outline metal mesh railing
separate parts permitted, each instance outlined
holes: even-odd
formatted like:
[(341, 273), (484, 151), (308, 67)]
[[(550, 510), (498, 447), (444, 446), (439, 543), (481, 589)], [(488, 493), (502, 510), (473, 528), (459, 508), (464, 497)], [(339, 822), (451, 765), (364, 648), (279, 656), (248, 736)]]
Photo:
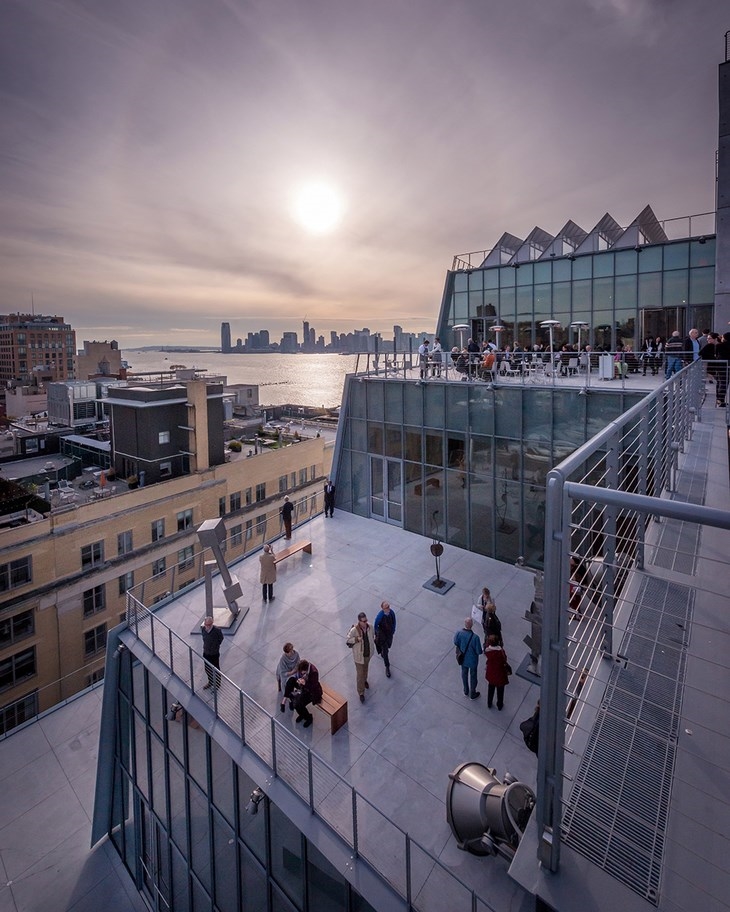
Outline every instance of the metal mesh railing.
[[(279, 778), (364, 861), (370, 865), (417, 912), (471, 912), (493, 909), (425, 848), (415, 841), (317, 755), (221, 671), (209, 669), (219, 679), (219, 686), (205, 692), (211, 711)], [(192, 692), (202, 694), (207, 679), (205, 659), (130, 592), (127, 596), (127, 627), (129, 632), (148, 649)], [(438, 896), (433, 895), (432, 883), (438, 883)]]
[(706, 380), (701, 363), (695, 363), (660, 387), (549, 473), (547, 483), (544, 633), (542, 652), (541, 728), (536, 815), (542, 864), (557, 871), (562, 841), (651, 902), (657, 902), (684, 680), (697, 594), (703, 583), (694, 576), (701, 526), (730, 529), (730, 515), (702, 505), (709, 463), (711, 430), (700, 422)]

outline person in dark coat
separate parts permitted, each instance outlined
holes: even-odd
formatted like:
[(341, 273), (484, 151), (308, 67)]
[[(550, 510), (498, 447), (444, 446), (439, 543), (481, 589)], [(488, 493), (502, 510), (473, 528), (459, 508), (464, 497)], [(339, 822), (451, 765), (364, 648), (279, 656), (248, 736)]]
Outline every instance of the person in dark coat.
[(389, 657), (389, 650), (392, 646), (393, 638), (396, 628), (396, 617), (394, 612), (387, 601), (381, 602), (381, 609), (377, 615), (374, 622), (374, 632), (376, 648), (378, 652), (384, 660), (386, 675), (389, 679), (391, 676)]
[(204, 689), (217, 688), (220, 684), (220, 675), (215, 671), (220, 669), (220, 647), (223, 641), (223, 632), (214, 624), (212, 616), (206, 616), (201, 627), (201, 633), (203, 641), (203, 657), (205, 661), (205, 668), (207, 679)]
[(297, 669), (297, 676), (289, 679), (285, 691), (285, 697), (293, 700), (294, 707), (297, 711), (296, 722), (304, 722), (303, 728), (311, 726), (314, 718), (307, 708), (309, 704), (319, 704), (322, 699), (322, 687), (319, 681), (319, 673), (315, 665), (304, 659), (299, 662)]
[(334, 512), (335, 492), (335, 485), (332, 483), (330, 478), (327, 478), (324, 488), (324, 508), (325, 516), (332, 517)]
[(294, 506), (291, 502), (288, 496), (285, 496), (284, 503), (282, 506), (280, 513), (284, 524), (285, 532), (285, 539), (291, 539), (292, 535), (292, 517)]
[(509, 682), (507, 671), (507, 657), (505, 651), (500, 645), (496, 636), (490, 635), (485, 652), (486, 664), (485, 676), (488, 683), (487, 706), (491, 709), (495, 691), (497, 696), (497, 709), (501, 711), (503, 707), (504, 689)]

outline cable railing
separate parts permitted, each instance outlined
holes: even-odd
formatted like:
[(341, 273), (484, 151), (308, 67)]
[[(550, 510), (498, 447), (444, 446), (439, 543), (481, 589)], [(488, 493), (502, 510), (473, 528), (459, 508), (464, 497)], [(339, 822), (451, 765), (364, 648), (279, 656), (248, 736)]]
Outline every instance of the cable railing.
[(221, 722), (309, 807), (310, 811), (331, 828), (360, 859), (367, 863), (415, 912), (494, 912), (493, 908), (424, 847), (361, 794), (336, 771), (222, 672), (208, 667), (219, 686), (205, 690), (208, 662), (137, 598), (128, 592), (127, 605), (127, 629), (139, 643), (144, 645), (186, 688), (206, 701), (213, 716)]
[[(693, 238), (701, 238), (716, 234), (716, 211), (701, 213), (661, 220), (659, 224), (670, 241)], [(485, 249), (455, 254), (452, 260), (451, 271), (470, 271), (481, 268), (487, 258), (499, 247)], [(514, 251), (503, 250), (500, 266), (510, 265), (514, 258)], [(544, 257), (543, 262), (548, 261), (544, 251), (534, 248), (535, 254), (530, 261), (525, 258), (524, 262), (534, 262)], [(609, 248), (614, 250), (633, 249), (636, 242), (633, 238), (629, 246)], [(728, 38), (729, 33), (725, 36), (726, 50), (726, 63), (728, 59)], [(573, 250), (564, 252), (564, 257), (573, 256)]]
[[(643, 352), (624, 351), (578, 351), (533, 352), (523, 351), (494, 353), (494, 361), (485, 362), (484, 353), (461, 357), (461, 353), (443, 352), (437, 359), (430, 355), (423, 358), (411, 351), (381, 353), (377, 352), (360, 353), (357, 358), (354, 374), (357, 379), (372, 378), (391, 380), (407, 380), (419, 383), (448, 382), (467, 382), (479, 385), (507, 386), (554, 385), (601, 388), (605, 382), (612, 382), (611, 388), (644, 386), (645, 378), (659, 386), (667, 371), (667, 357), (660, 354), (645, 357)], [(724, 390), (727, 385), (727, 361), (709, 361), (707, 370), (717, 374)], [(677, 368), (684, 367), (686, 362), (681, 358)]]
[(702, 363), (692, 363), (617, 419), (548, 474), (545, 546), (545, 593), (543, 621), (541, 713), (536, 820), (541, 863), (555, 872), (559, 868), (561, 844), (567, 844), (653, 903), (658, 895), (681, 704), (695, 605), (704, 581), (694, 576), (701, 526), (730, 529), (730, 514), (703, 505), (710, 432), (700, 421), (706, 383)]

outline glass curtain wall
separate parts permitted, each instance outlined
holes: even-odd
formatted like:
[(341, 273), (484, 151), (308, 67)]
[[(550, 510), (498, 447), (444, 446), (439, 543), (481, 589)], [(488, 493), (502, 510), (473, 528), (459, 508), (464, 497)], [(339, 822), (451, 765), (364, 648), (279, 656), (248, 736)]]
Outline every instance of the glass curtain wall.
[(501, 336), (501, 345), (518, 343), (524, 347), (548, 342), (547, 334), (539, 325), (542, 320), (555, 319), (562, 325), (553, 332), (556, 347), (577, 342), (569, 324), (579, 321), (589, 324), (580, 341), (613, 350), (620, 344), (638, 349), (645, 334), (666, 335), (677, 328), (684, 335), (693, 325), (702, 330), (712, 327), (714, 300), (715, 237), (630, 248), (529, 263), (449, 273), (437, 331), (444, 347), (455, 345), (450, 327), (461, 322), (470, 324), (474, 339), (495, 339), (488, 327), (500, 323), (505, 329)]
[(636, 393), (593, 392), (586, 397), (577, 389), (558, 390), (516, 386), (490, 389), (481, 385), (431, 380), (424, 384), (413, 381), (366, 379), (351, 381), (343, 415), (343, 442), (337, 469), (338, 507), (382, 521), (389, 521), (383, 467), (397, 458), (402, 486), (397, 515), (408, 530), (508, 562), (522, 555), (530, 566), (543, 566), (544, 490), (546, 472), (640, 398)]
[(256, 785), (183, 709), (171, 714), (171, 700), (159, 681), (141, 665), (133, 666), (134, 656), (127, 649), (119, 656), (122, 663), (118, 693), (118, 728), (115, 741), (114, 814), (108, 835), (152, 910), (182, 912), (316, 912), (369, 912), (373, 908), (355, 892), (345, 879), (266, 796), (254, 802)]

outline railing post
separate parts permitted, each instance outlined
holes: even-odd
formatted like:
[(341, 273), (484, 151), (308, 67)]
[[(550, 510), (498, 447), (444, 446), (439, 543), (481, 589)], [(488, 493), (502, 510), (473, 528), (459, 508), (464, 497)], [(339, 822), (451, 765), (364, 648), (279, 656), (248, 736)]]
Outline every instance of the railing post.
[(190, 686), (193, 693), (195, 693), (194, 668), (193, 661), (193, 652), (192, 648), (188, 647), (190, 679)]
[(172, 629), (168, 627), (168, 643), (170, 659), (170, 669), (173, 674), (175, 673), (174, 662), (173, 640), (172, 635)]
[(245, 729), (244, 694), (243, 696), (243, 691), (239, 690), (240, 723), (241, 740), (244, 745), (246, 744)]
[(358, 855), (358, 837), (357, 814), (357, 793), (353, 785), (351, 788), (352, 808), (353, 838), (353, 850), (356, 858)]
[[(617, 557), (616, 537), (617, 533), (617, 509), (613, 506), (606, 506), (604, 533), (605, 537), (604, 554), (603, 623), (601, 651), (608, 656), (613, 655), (613, 637), (615, 606), (615, 572)], [(619, 452), (621, 441), (618, 432), (612, 440), (606, 454), (607, 487), (615, 490), (619, 490), (619, 475), (620, 457)]]
[(412, 888), (411, 865), (411, 842), (408, 832), (405, 836), (406, 844), (405, 848), (406, 852), (406, 898), (409, 910), (412, 907)]
[(307, 753), (307, 765), (308, 787), (310, 811), (314, 813), (314, 790), (313, 775), (312, 752), (310, 748)]
[(270, 719), (272, 754), (272, 767), (274, 774), (278, 778), (276, 749), (276, 745), (275, 724), (276, 726), (275, 718), (272, 716)]
[[(649, 433), (650, 412), (646, 408), (639, 419), (639, 460), (638, 491), (642, 494), (648, 494)], [(646, 527), (649, 517), (645, 514), (637, 514), (637, 535), (636, 558), (636, 567), (640, 570), (644, 569)]]
[(536, 821), (538, 832), (538, 858), (544, 867), (553, 872), (559, 869), (561, 836), (563, 753), (565, 716), (567, 611), (563, 607), (568, 593), (570, 537), (570, 501), (564, 491), (565, 478), (555, 470), (550, 470), (546, 484), (545, 586), (543, 610), (541, 708), (538, 760)]

